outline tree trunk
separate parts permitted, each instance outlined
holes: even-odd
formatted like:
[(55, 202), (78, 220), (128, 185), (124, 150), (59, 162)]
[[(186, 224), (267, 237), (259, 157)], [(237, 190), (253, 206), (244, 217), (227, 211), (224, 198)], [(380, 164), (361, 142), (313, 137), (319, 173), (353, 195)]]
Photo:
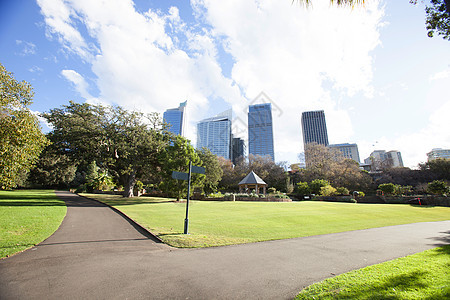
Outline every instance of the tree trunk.
[(137, 171), (133, 170), (132, 173), (127, 176), (126, 175), (125, 182), (126, 180), (125, 184), (126, 184), (124, 188), (123, 197), (125, 197), (129, 198), (134, 197), (133, 191), (136, 181), (136, 172)]

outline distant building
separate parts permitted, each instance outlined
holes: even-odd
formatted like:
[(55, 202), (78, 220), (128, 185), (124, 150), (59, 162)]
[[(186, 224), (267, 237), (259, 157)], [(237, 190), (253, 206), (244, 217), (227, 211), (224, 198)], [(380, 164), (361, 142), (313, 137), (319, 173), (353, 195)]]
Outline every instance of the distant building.
[(185, 111), (187, 102), (187, 101), (186, 101), (182, 103), (181, 102), (178, 108), (169, 109), (164, 112), (163, 117), (164, 122), (171, 126), (167, 130), (177, 135), (185, 136), (184, 135)]
[(370, 157), (365, 159), (364, 162), (366, 165), (370, 165), (370, 171), (379, 171), (386, 168), (397, 167), (404, 167), (401, 154), (399, 151), (394, 150), (387, 152), (384, 150), (374, 150), (370, 155)]
[(232, 159), (232, 133), (231, 135), (232, 127), (232, 110), (228, 110), (211, 118), (204, 119), (197, 124), (197, 148), (201, 148), (206, 147), (214, 154), (230, 160)]
[(339, 150), (343, 157), (354, 160), (360, 164), (360, 160), (358, 148), (357, 144), (353, 144), (345, 143), (343, 144), (336, 144), (328, 145), (329, 148), (331, 148)]
[(233, 138), (232, 141), (232, 160), (235, 165), (236, 165), (239, 158), (244, 157), (245, 153), (245, 144), (243, 139), (239, 138)]
[(428, 160), (429, 161), (431, 161), (440, 158), (446, 159), (450, 159), (450, 149), (435, 148), (433, 149), (428, 154), (427, 152)]
[(264, 156), (269, 155), (273, 161), (275, 160), (274, 155), (273, 128), (271, 107), (271, 103), (265, 103), (263, 104), (257, 104), (249, 106), (248, 118), (248, 132), (249, 154), (258, 155)]
[(327, 146), (329, 144), (326, 124), (324, 110), (318, 111), (308, 111), (302, 113), (301, 122), (302, 126), (303, 140), (305, 148), (307, 144), (315, 142), (315, 143)]

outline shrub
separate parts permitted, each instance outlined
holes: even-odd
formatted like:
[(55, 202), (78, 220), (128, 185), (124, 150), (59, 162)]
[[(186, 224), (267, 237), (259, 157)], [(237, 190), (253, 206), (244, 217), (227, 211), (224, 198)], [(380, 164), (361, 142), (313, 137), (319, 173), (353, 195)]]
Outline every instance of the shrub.
[(428, 183), (427, 191), (433, 194), (442, 195), (448, 193), (448, 191), (449, 189), (444, 181), (435, 180), (432, 182)]
[(267, 189), (267, 192), (271, 194), (275, 194), (276, 193), (276, 189), (273, 187), (271, 187)]
[(316, 194), (320, 194), (321, 192), (321, 188), (331, 184), (328, 181), (320, 179), (316, 179), (311, 182), (309, 186), (310, 190), (311, 193)]
[(320, 195), (325, 196), (332, 196), (337, 194), (337, 192), (336, 188), (335, 188), (330, 185), (325, 185), (327, 186), (321, 187), (320, 191)]
[(394, 194), (395, 190), (395, 185), (392, 183), (388, 183), (384, 184), (380, 184), (378, 187), (383, 193), (388, 195), (393, 194)]
[(348, 195), (350, 194), (348, 189), (344, 187), (340, 187), (336, 188), (337, 193), (341, 195)]
[(309, 195), (311, 192), (310, 187), (309, 187), (307, 182), (300, 182), (298, 183), (297, 183), (295, 191), (300, 195), (304, 196), (305, 195)]

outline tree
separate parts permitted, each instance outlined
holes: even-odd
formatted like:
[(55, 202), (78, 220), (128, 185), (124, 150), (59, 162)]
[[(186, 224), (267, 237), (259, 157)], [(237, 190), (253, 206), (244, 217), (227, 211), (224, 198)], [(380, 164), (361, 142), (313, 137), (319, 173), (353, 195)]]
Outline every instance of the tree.
[(206, 194), (212, 193), (217, 191), (218, 186), (219, 182), (222, 178), (223, 172), (218, 159), (216, 155), (212, 154), (210, 150), (206, 148), (201, 149), (196, 151), (199, 157), (202, 162), (201, 166), (205, 168), (205, 178), (203, 182), (203, 188)]
[(435, 180), (435, 181), (428, 183), (427, 191), (431, 193), (441, 195), (445, 194), (449, 192), (449, 189), (444, 181)]
[(429, 171), (436, 178), (434, 179), (443, 180), (450, 180), (450, 159), (440, 158), (433, 160), (427, 162), (423, 164), (419, 164), (419, 166), (420, 170), (425, 171)]
[(42, 115), (52, 124), (54, 129), (48, 135), (59, 155), (66, 155), (78, 166), (87, 166), (94, 160), (100, 168), (105, 170), (124, 186), (124, 197), (133, 197), (133, 189), (136, 181), (150, 173), (157, 172), (160, 167), (160, 153), (164, 151), (170, 141), (168, 133), (164, 131), (162, 120), (154, 114), (146, 115), (138, 112), (128, 111), (120, 107), (95, 105), (70, 102), (69, 105), (54, 109)]
[[(192, 145), (191, 146), (190, 141), (183, 137), (178, 135), (177, 136), (171, 135), (171, 144), (166, 149), (166, 150), (160, 153), (160, 160), (163, 162), (161, 171), (163, 178), (163, 182), (161, 182), (160, 187), (164, 192), (174, 195), (177, 199), (178, 202), (181, 197), (187, 194), (188, 181), (183, 180), (177, 180), (172, 178), (172, 172), (174, 171), (188, 173), (189, 161), (194, 165), (198, 166), (202, 164), (199, 156)], [(200, 174), (192, 174), (191, 181), (191, 186), (201, 186), (201, 185), (206, 175)]]
[[(450, 0), (430, 0), (430, 6), (426, 6), (425, 11), (427, 16), (426, 19), (426, 28), (428, 31), (428, 36), (432, 38), (436, 32), (439, 35), (443, 36), (443, 40), (444, 39), (450, 40)], [(417, 4), (417, 0), (410, 0), (410, 3)]]
[(395, 185), (392, 183), (386, 183), (384, 184), (380, 184), (378, 187), (383, 193), (387, 195), (393, 195), (396, 189)]
[(1, 63), (0, 66), (0, 189), (10, 189), (16, 187), (32, 167), (37, 161), (41, 152), (48, 142), (44, 135), (41, 131), (37, 117), (30, 111), (29, 107), (32, 103), (34, 94), (31, 85), (25, 81), (19, 82), (14, 78), (13, 74), (7, 71)]
[(316, 179), (312, 181), (311, 182), (309, 185), (311, 193), (317, 195), (321, 194), (321, 189), (326, 186), (330, 185), (330, 183), (326, 180), (320, 179)]
[(306, 169), (301, 171), (300, 176), (303, 181), (311, 181), (315, 179), (323, 179), (329, 181), (332, 186), (339, 187), (345, 187), (352, 190), (366, 190), (370, 187), (372, 180), (370, 176), (364, 171), (359, 168), (359, 164), (355, 161), (343, 157), (337, 149), (331, 149), (316, 143), (311, 143), (306, 145), (305, 149)]
[(66, 155), (60, 155), (54, 150), (53, 145), (48, 145), (42, 152), (38, 161), (35, 166), (30, 172), (28, 178), (28, 182), (47, 188), (54, 188), (61, 187), (66, 188), (70, 187), (76, 175), (77, 167), (75, 163)]
[(311, 194), (311, 191), (307, 182), (298, 182), (295, 189), (295, 192), (301, 196), (305, 196)]

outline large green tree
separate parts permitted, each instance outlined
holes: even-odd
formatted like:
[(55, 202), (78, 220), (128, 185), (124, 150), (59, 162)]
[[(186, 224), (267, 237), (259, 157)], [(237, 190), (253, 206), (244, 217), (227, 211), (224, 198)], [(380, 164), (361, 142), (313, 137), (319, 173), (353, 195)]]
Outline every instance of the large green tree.
[(221, 167), (217, 156), (213, 154), (208, 148), (197, 149), (196, 151), (199, 157), (202, 162), (201, 166), (205, 168), (205, 178), (203, 182), (203, 189), (205, 193), (209, 193), (216, 192), (218, 188), (219, 181), (222, 179), (223, 171)]
[[(178, 135), (177, 136), (171, 135), (171, 143), (164, 151), (160, 153), (160, 160), (163, 162), (161, 172), (163, 180), (159, 186), (164, 192), (174, 196), (179, 200), (184, 196), (187, 195), (188, 182), (184, 180), (177, 180), (172, 178), (172, 172), (174, 171), (188, 173), (190, 160), (194, 166), (201, 166), (202, 162), (198, 154), (190, 143), (190, 141), (183, 137)], [(201, 186), (205, 176), (200, 174), (192, 174), (191, 181), (191, 187)]]
[(49, 135), (57, 152), (72, 159), (76, 164), (87, 166), (94, 160), (100, 168), (109, 172), (118, 182), (124, 186), (124, 197), (133, 197), (133, 189), (136, 181), (150, 173), (157, 172), (160, 167), (159, 155), (167, 146), (170, 141), (169, 137), (163, 129), (163, 124), (161, 119), (154, 115), (145, 115), (141, 113), (127, 110), (118, 106), (111, 106), (93, 105), (85, 103), (81, 104), (70, 102), (69, 104), (51, 111), (42, 115), (52, 124), (54, 129)]
[(12, 73), (7, 71), (4, 66), (0, 63), (0, 189), (10, 189), (15, 187), (26, 177), (25, 175), (36, 162), (42, 150), (48, 142), (44, 135), (41, 131), (37, 117), (30, 111), (29, 107), (32, 103), (34, 93), (30, 84), (24, 81), (18, 82), (14, 77)]

